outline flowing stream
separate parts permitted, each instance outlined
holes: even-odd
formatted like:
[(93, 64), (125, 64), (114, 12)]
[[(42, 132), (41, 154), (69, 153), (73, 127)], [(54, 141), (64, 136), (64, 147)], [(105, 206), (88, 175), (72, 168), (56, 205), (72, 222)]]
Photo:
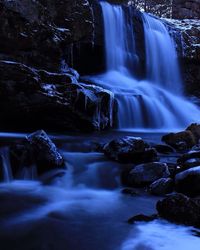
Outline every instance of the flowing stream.
[[(16, 180), (5, 182), (0, 184), (0, 198), (1, 202), (0, 211), (0, 236), (1, 250), (105, 250), (173, 250), (174, 244), (184, 250), (192, 249), (197, 250), (200, 243), (200, 239), (196, 236), (193, 228), (173, 225), (165, 221), (159, 220), (149, 223), (138, 223), (134, 225), (130, 225), (126, 222), (130, 217), (142, 213), (149, 215), (155, 213), (155, 204), (159, 198), (148, 195), (145, 191), (140, 190), (138, 195), (131, 196), (120, 193), (122, 189), (119, 178), (121, 169), (125, 166), (120, 164), (107, 160), (102, 153), (94, 152), (94, 142), (104, 143), (114, 137), (119, 137), (127, 135), (139, 136), (137, 133), (132, 134), (127, 132), (114, 132), (110, 133), (99, 133), (91, 135), (62, 135), (52, 137), (59, 147), (64, 157), (67, 168), (63, 177), (52, 178), (53, 172), (38, 178), (33, 179), (31, 175), (22, 175)], [(160, 134), (139, 134), (148, 142), (156, 141), (159, 142)], [(12, 140), (18, 140), (25, 135), (13, 135)], [(9, 166), (9, 159), (7, 158), (5, 162)], [(0, 140), (5, 141), (7, 134)], [(47, 183), (48, 179), (48, 186), (42, 183)]]

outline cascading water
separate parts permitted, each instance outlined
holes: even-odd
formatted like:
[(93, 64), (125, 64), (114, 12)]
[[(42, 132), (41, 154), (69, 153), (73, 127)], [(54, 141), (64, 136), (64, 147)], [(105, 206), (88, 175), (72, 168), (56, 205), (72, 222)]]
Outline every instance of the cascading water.
[(143, 14), (143, 21), (145, 38), (146, 64), (147, 79), (143, 81), (139, 81), (134, 78), (134, 70), (137, 64), (137, 56), (135, 48), (135, 44), (133, 24), (131, 13), (131, 9), (125, 11), (121, 5), (113, 5), (103, 1), (100, 3), (103, 13), (105, 37), (106, 73), (93, 77), (96, 82), (105, 88), (109, 89), (114, 93), (118, 103), (118, 129), (152, 129), (171, 130), (184, 128), (193, 122), (198, 122), (200, 115), (198, 108), (187, 100), (182, 93), (182, 85), (175, 47), (173, 42), (164, 24), (157, 19), (146, 14)]

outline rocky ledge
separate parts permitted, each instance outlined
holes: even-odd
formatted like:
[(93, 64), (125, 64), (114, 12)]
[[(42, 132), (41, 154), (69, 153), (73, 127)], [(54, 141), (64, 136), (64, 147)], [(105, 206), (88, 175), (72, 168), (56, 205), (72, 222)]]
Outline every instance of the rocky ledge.
[(110, 92), (98, 87), (79, 82), (79, 76), (77, 72), (69, 68), (67, 69), (65, 73), (54, 73), (43, 70), (37, 70), (20, 63), (7, 61), (0, 61), (0, 73), (1, 77), (0, 92), (0, 111), (1, 121), (0, 128), (5, 130), (14, 129), (22, 130), (33, 129), (38, 129), (42, 128), (50, 130), (71, 130), (92, 131), (106, 128), (112, 125), (113, 96)]

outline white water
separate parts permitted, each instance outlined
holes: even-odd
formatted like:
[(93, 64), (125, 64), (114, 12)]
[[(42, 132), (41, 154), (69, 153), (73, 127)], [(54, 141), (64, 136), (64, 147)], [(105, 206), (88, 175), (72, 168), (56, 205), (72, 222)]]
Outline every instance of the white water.
[(198, 108), (183, 96), (182, 84), (179, 69), (175, 47), (173, 42), (169, 35), (165, 26), (158, 20), (146, 14), (143, 14), (143, 20), (145, 37), (146, 61), (146, 71), (147, 73), (146, 80), (140, 81), (136, 80), (133, 76), (137, 63), (137, 52), (135, 49), (135, 45), (133, 27), (134, 25), (131, 19), (130, 10), (126, 13), (120, 5), (112, 5), (104, 1), (100, 3), (102, 9), (104, 21), (106, 63), (107, 67), (106, 73), (93, 77), (93, 79), (98, 84), (110, 90), (114, 93), (118, 103), (118, 128), (123, 130), (126, 129), (133, 129), (175, 130), (184, 128), (191, 123), (200, 121), (200, 113)]

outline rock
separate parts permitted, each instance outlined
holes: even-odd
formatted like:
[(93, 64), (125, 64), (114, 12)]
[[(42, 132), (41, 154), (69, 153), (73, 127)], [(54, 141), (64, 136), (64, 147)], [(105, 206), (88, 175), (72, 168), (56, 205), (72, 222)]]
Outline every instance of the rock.
[(63, 168), (65, 164), (64, 165), (64, 160), (60, 153), (58, 151), (55, 145), (48, 136), (42, 129), (41, 131), (37, 131), (32, 134), (28, 135), (27, 138), (28, 141), (33, 150), (34, 157), (38, 166), (38, 170), (43, 172), (43, 168), (44, 170), (45, 171), (54, 168)]
[(175, 180), (175, 188), (177, 191), (178, 192), (191, 196), (195, 196), (200, 195), (200, 166), (196, 167), (194, 167), (184, 171), (176, 175)]
[(124, 194), (132, 196), (138, 195), (138, 192), (135, 190), (130, 188), (126, 188), (121, 191), (123, 195)]
[(7, 130), (25, 130), (28, 128), (33, 130), (43, 127), (44, 129), (53, 130), (57, 129), (62, 130), (76, 130), (89, 131), (98, 130), (112, 126), (114, 99), (112, 93), (96, 86), (77, 82), (77, 77), (69, 73), (63, 74), (53, 73), (45, 71), (38, 71), (23, 64), (14, 62), (0, 61), (0, 73), (1, 77), (0, 92), (0, 113), (2, 121), (0, 127)]
[(134, 187), (138, 187), (145, 186), (161, 178), (166, 178), (170, 176), (170, 175), (167, 164), (163, 163), (155, 162), (151, 163), (149, 163), (138, 165), (131, 170), (128, 177), (129, 179), (129, 184)]
[(194, 136), (196, 143), (197, 145), (199, 143), (200, 137), (200, 124), (194, 123), (190, 125), (186, 130), (187, 131), (191, 131)]
[(132, 224), (136, 222), (150, 222), (158, 218), (159, 217), (155, 214), (149, 216), (149, 215), (140, 214), (135, 216), (134, 216), (129, 219), (128, 222), (130, 224)]
[(197, 18), (195, 19), (200, 19), (200, 0), (174, 0), (173, 2), (173, 6), (172, 17), (175, 19), (192, 19)]
[(179, 172), (182, 171), (186, 170), (193, 167), (200, 166), (200, 152), (199, 148), (196, 148), (196, 150), (192, 150), (187, 153), (182, 155), (181, 157), (177, 159), (177, 163), (179, 164), (180, 168)]
[(160, 179), (159, 179), (154, 182), (150, 185), (149, 190), (152, 194), (157, 195), (161, 195), (159, 196), (171, 193), (173, 190), (173, 180), (170, 178), (162, 178)]
[[(0, 59), (19, 61), (25, 64), (38, 68), (50, 70), (58, 70), (60, 66), (61, 58), (67, 51), (65, 52), (66, 47), (72, 45), (73, 43), (91, 41), (93, 32), (93, 18), (91, 6), (87, 0), (81, 0), (75, 1), (71, 0), (56, 2), (52, 0), (40, 0), (36, 1), (28, 0), (24, 1), (20, 0), (6, 1), (8, 0), (1, 0), (0, 5), (1, 12), (0, 21), (1, 25), (0, 30)], [(71, 51), (68, 51), (68, 57), (69, 55)]]
[(167, 154), (174, 153), (174, 149), (171, 147), (167, 145), (163, 144), (158, 144), (154, 146), (154, 147), (158, 153), (165, 154)]
[[(200, 24), (199, 20), (191, 19), (183, 19), (179, 20), (175, 19), (168, 19), (166, 23), (169, 28), (172, 32), (172, 35), (176, 43), (179, 59), (181, 66), (182, 77), (184, 81), (185, 92), (189, 95), (193, 96), (200, 97), (199, 83), (200, 81), (200, 73), (199, 69), (200, 65)], [(193, 101), (195, 100), (193, 97)]]
[(65, 169), (65, 163), (63, 158), (55, 145), (44, 131), (40, 130), (28, 135), (26, 139), (10, 147), (10, 157), (11, 165), (14, 177), (18, 175), (24, 167), (29, 168), (36, 164), (37, 173), (39, 176), (43, 174), (52, 170), (58, 170)]
[(157, 209), (159, 216), (165, 219), (175, 223), (189, 225), (187, 226), (192, 226), (199, 227), (200, 225), (200, 201), (199, 199), (195, 199), (189, 198), (187, 196), (177, 193), (179, 194), (174, 194), (170, 195), (162, 200), (158, 201), (157, 204)]
[(178, 151), (184, 151), (189, 149), (193, 147), (196, 143), (195, 138), (192, 132), (188, 130), (189, 131), (183, 131), (176, 133), (172, 133), (165, 135), (162, 137), (162, 141), (176, 149)]
[(109, 158), (116, 161), (123, 163), (140, 163), (153, 161), (157, 159), (157, 153), (155, 149), (149, 148), (149, 147), (141, 138), (133, 137), (126, 137), (122, 138), (113, 140), (105, 145), (103, 149), (105, 155)]

